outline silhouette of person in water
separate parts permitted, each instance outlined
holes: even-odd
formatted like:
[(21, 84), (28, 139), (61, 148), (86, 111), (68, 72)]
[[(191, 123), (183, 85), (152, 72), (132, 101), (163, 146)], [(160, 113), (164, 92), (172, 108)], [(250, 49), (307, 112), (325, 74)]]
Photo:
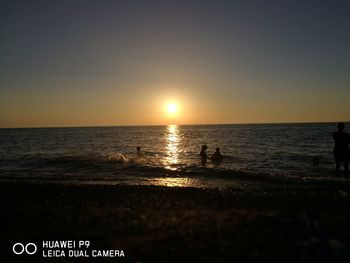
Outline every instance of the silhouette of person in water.
[(139, 146), (136, 148), (137, 152), (137, 157), (141, 157), (141, 147)]
[(345, 125), (341, 122), (337, 124), (337, 131), (333, 133), (333, 138), (335, 143), (334, 146), (333, 152), (336, 164), (335, 171), (335, 173), (336, 177), (339, 173), (340, 167), (343, 162), (344, 166), (345, 177), (348, 177), (349, 167), (350, 151), (349, 147), (350, 141), (350, 135), (344, 131)]
[(320, 157), (316, 156), (314, 157), (313, 158), (313, 164), (314, 166), (318, 166), (320, 162), (319, 159), (319, 158)]
[(211, 161), (218, 164), (222, 162), (223, 157), (220, 151), (220, 149), (221, 148), (217, 147), (215, 153), (214, 152), (211, 156)]
[(208, 145), (202, 145), (201, 151), (199, 155), (201, 157), (201, 161), (203, 164), (207, 162), (208, 158), (209, 159), (207, 154), (206, 151), (208, 147), (206, 146)]

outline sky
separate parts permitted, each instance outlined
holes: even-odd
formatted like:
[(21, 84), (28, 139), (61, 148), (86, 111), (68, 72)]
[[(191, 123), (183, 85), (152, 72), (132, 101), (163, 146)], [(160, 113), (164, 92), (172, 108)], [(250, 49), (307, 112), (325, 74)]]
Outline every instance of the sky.
[[(198, 124), (315, 122), (350, 121), (350, 2), (346, 0), (331, 1), (315, 0), (221, 0), (135, 1), (83, 0), (31, 1), (3, 0), (0, 4), (0, 127), (43, 127), (66, 126)], [(168, 103), (176, 104), (178, 111), (174, 114), (166, 113)]]

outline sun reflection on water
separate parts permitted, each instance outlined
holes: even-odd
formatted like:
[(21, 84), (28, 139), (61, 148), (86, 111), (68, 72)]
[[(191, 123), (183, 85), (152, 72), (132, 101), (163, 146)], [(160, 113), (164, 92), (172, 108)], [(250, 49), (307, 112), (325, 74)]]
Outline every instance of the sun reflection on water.
[(177, 125), (168, 125), (167, 128), (166, 141), (167, 143), (166, 148), (166, 152), (165, 165), (166, 169), (174, 170), (178, 170), (176, 166), (179, 162), (179, 148), (180, 142), (179, 129)]
[(152, 180), (152, 184), (155, 185), (173, 187), (191, 187), (196, 186), (200, 187), (201, 185), (200, 181), (188, 178), (160, 178)]

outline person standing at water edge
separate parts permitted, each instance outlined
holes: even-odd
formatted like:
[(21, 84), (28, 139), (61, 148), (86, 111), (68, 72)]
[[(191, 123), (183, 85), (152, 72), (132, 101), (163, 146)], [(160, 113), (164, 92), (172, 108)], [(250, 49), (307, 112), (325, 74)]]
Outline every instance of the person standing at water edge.
[(344, 163), (344, 170), (346, 178), (348, 176), (349, 168), (350, 151), (349, 147), (350, 141), (350, 135), (344, 131), (345, 125), (341, 122), (337, 124), (337, 131), (333, 133), (333, 138), (335, 143), (333, 151), (334, 156), (336, 164), (336, 168), (335, 175), (338, 176), (341, 164), (342, 163)]

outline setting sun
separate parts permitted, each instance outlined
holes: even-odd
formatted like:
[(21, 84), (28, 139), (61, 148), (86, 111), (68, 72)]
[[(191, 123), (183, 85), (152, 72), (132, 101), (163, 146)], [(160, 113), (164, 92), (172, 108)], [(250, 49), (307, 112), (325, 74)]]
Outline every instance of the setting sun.
[(163, 104), (161, 108), (162, 109), (162, 113), (163, 123), (167, 124), (179, 124), (179, 122), (183, 123), (184, 119), (183, 113), (184, 111), (184, 107), (183, 101), (177, 98), (169, 98), (171, 99), (167, 99), (163, 100)]
[(177, 105), (173, 103), (167, 105), (167, 109), (168, 113), (175, 114), (177, 111)]

